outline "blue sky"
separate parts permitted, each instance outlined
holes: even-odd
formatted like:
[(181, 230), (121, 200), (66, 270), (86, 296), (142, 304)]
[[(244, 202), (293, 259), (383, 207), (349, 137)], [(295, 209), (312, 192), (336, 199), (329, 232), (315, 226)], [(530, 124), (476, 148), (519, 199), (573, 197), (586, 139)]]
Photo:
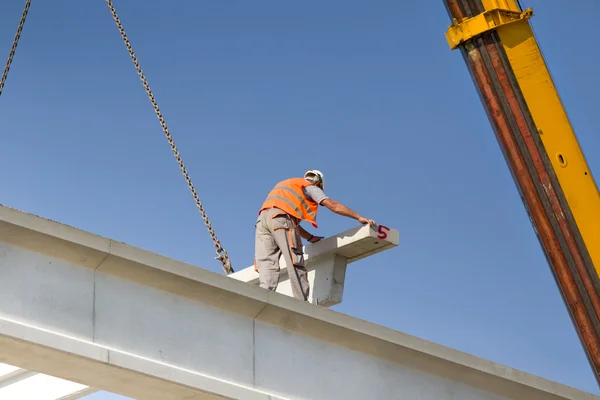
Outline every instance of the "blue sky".
[[(258, 207), (275, 182), (316, 167), (326, 173), (328, 194), (366, 216), (401, 231), (401, 246), (350, 266), (343, 301), (335, 310), (598, 394), (598, 388), (461, 56), (449, 50), (443, 36), (449, 21), (442, 1), (393, 1), (261, 2), (173, 1), (116, 1), (122, 20), (218, 236), (238, 270), (252, 264), (253, 225)], [(211, 241), (104, 1), (34, 2), (0, 105), (0, 151), (1, 203), (209, 269), (220, 272)], [(598, 56), (593, 54), (586, 38), (598, 36), (593, 27), (600, 3), (588, 0), (568, 8), (560, 0), (523, 0), (536, 14), (532, 23), (593, 174), (600, 175), (600, 77), (597, 73)], [(7, 54), (24, 1), (3, 2), (0, 18), (0, 57)], [(355, 226), (356, 222), (321, 210), (319, 234), (328, 236)], [(88, 398), (109, 400), (121, 397), (100, 392)]]

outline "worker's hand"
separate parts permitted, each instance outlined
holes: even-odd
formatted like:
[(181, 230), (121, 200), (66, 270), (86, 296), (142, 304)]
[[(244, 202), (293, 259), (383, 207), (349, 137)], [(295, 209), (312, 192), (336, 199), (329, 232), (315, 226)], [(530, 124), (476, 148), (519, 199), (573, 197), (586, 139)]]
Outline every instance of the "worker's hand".
[(310, 243), (314, 243), (319, 241), (323, 239), (325, 237), (318, 236), (314, 236), (314, 235), (308, 240)]
[(358, 219), (360, 223), (364, 224), (368, 224), (374, 227), (376, 224), (374, 220), (368, 219), (361, 216), (361, 217)]

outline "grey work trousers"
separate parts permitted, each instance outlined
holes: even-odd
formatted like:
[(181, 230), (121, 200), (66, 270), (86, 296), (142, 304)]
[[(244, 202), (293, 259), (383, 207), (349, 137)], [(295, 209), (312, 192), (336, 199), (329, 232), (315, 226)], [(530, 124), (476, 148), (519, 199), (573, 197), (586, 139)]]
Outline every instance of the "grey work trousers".
[(309, 284), (307, 276), (307, 271), (304, 266), (304, 257), (301, 238), (296, 229), (297, 224), (291, 216), (276, 208), (271, 208), (261, 212), (256, 223), (255, 236), (255, 264), (259, 273), (260, 287), (275, 291), (278, 286), (280, 274), (279, 258), (282, 254), (287, 266), (293, 297), (299, 299), (307, 301), (309, 293)]

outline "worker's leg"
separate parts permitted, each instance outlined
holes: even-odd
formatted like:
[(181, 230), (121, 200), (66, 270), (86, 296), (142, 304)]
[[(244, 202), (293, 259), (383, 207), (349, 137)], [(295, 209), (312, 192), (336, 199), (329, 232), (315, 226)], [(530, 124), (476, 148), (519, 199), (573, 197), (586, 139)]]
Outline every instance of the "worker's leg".
[(285, 214), (281, 214), (272, 218), (269, 214), (272, 223), (271, 227), (274, 238), (285, 260), (291, 285), (293, 297), (306, 301), (309, 294), (309, 284), (306, 270), (304, 266), (304, 258), (301, 239), (295, 228), (295, 224), (289, 215)]
[(281, 252), (277, 245), (271, 231), (268, 210), (260, 214), (256, 224), (255, 233), (255, 264), (259, 274), (259, 286), (263, 288), (275, 291), (278, 285), (280, 272), (279, 259)]

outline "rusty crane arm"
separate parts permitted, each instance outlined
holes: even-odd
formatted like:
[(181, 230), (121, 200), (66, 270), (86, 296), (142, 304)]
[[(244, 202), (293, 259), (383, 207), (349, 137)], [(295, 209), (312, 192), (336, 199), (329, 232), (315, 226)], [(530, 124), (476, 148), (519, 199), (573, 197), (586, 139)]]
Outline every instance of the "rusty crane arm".
[(517, 0), (444, 0), (452, 22), (445, 36), (451, 49), (460, 49), (527, 211), (597, 380), (600, 381), (600, 195), (565, 112), (531, 28), (529, 20), (533, 15), (532, 9), (523, 10)]

